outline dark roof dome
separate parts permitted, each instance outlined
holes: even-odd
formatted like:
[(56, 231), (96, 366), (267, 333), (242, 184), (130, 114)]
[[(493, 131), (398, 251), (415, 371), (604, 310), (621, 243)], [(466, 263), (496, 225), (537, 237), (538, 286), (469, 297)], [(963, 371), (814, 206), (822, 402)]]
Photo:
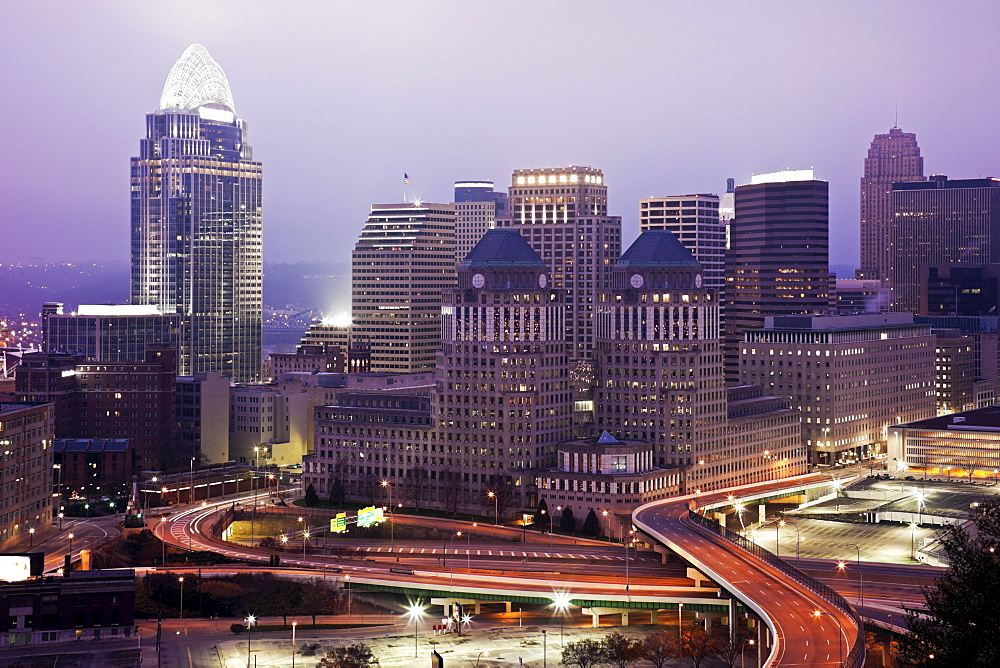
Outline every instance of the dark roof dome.
[(536, 267), (540, 269), (546, 269), (545, 263), (535, 251), (516, 230), (508, 228), (489, 229), (460, 264), (461, 267)]
[(634, 243), (627, 249), (615, 264), (615, 268), (683, 268), (700, 269), (701, 265), (690, 252), (669, 230), (649, 230), (641, 233)]

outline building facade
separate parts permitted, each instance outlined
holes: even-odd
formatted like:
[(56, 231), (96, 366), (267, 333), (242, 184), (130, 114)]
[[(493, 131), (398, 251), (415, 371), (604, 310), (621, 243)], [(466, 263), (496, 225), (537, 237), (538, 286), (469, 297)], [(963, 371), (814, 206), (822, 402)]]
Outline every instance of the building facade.
[(699, 194), (695, 195), (655, 197), (640, 199), (640, 232), (651, 230), (669, 230), (689, 250), (702, 267), (704, 286), (721, 294), (724, 287), (726, 236), (726, 226), (720, 214), (720, 200), (717, 195)]
[(128, 439), (56, 439), (54, 443), (54, 466), (59, 470), (56, 477), (58, 488), (57, 493), (75, 494), (82, 498), (89, 499), (128, 493), (132, 490), (128, 485), (133, 475), (139, 475), (141, 471), (132, 441)]
[(736, 216), (730, 225), (730, 245), (726, 257), (724, 348), (727, 383), (739, 382), (739, 349), (745, 331), (763, 326), (765, 315), (824, 314), (832, 305), (832, 278), (829, 272), (828, 252), (829, 242), (828, 183), (814, 178), (811, 169), (753, 176), (750, 184), (738, 186), (735, 191)]
[(891, 202), (893, 217), (891, 233), (891, 264), (892, 310), (919, 313), (921, 277), (924, 265), (979, 265), (1000, 262), (1000, 179), (988, 178), (980, 179), (950, 180), (944, 175), (936, 175), (924, 182), (898, 183), (892, 185)]
[(370, 342), (370, 370), (377, 372), (413, 373), (433, 369), (441, 335), (441, 293), (455, 284), (455, 210), (452, 204), (409, 203), (374, 205), (352, 253), (352, 338), (361, 337)]
[(180, 318), (178, 314), (161, 314), (154, 306), (132, 305), (80, 305), (75, 313), (52, 313), (46, 317), (44, 351), (81, 354), (86, 360), (114, 362), (144, 361), (147, 346), (175, 346), (179, 345)]
[(594, 344), (594, 314), (596, 294), (609, 287), (611, 268), (621, 253), (621, 218), (607, 215), (607, 189), (602, 170), (589, 167), (570, 166), (565, 168), (520, 169), (513, 173), (509, 196), (510, 213), (508, 217), (497, 222), (498, 227), (510, 227), (517, 230), (548, 266), (549, 282), (548, 287), (566, 292), (566, 340), (570, 345), (569, 354), (572, 359), (589, 361)]
[(914, 324), (910, 314), (881, 313), (844, 316), (768, 316), (763, 328), (748, 330), (740, 349), (740, 377), (743, 383), (761, 385), (768, 394), (791, 397), (793, 407), (801, 413), (803, 438), (813, 464), (832, 465), (867, 460), (885, 452), (887, 429), (894, 424), (931, 417), (935, 412), (935, 340), (928, 326)]
[(855, 278), (886, 281), (891, 277), (891, 229), (893, 218), (891, 203), (892, 183), (925, 181), (923, 159), (914, 133), (903, 132), (899, 127), (892, 127), (888, 133), (875, 135), (864, 161), (864, 174), (860, 182), (860, 266)]
[(1000, 468), (1000, 406), (991, 406), (974, 410), (894, 425), (889, 431), (888, 463), (891, 469), (925, 477), (943, 475), (949, 477), (955, 475), (971, 479), (976, 478), (997, 481), (997, 472)]
[(935, 384), (937, 415), (942, 415), (976, 409), (975, 341), (973, 337), (965, 335), (959, 329), (934, 329), (935, 340)]
[(0, 549), (6, 549), (11, 539), (24, 536), (31, 530), (48, 525), (52, 519), (54, 428), (54, 406), (50, 403), (27, 402), (23, 403), (0, 403), (0, 444), (5, 449), (0, 464), (0, 480), (3, 502), (0, 512)]
[(228, 82), (221, 68), (200, 44), (187, 48), (168, 74), (157, 111), (146, 115), (146, 137), (140, 141), (140, 154), (131, 160), (131, 303), (156, 307), (163, 314), (178, 314), (181, 318), (179, 369), (182, 376), (217, 370), (239, 382), (255, 381), (261, 377), (262, 279), (262, 165), (252, 160), (252, 150), (246, 139), (246, 123), (237, 116)]
[(217, 371), (176, 378), (176, 399), (177, 441), (180, 459), (193, 458), (200, 464), (221, 464), (229, 461), (229, 440), (230, 380)]
[(456, 218), (456, 263), (461, 262), (487, 231), (495, 227), (497, 218), (504, 217), (507, 213), (507, 193), (495, 191), (493, 181), (461, 181), (454, 184), (454, 202)]

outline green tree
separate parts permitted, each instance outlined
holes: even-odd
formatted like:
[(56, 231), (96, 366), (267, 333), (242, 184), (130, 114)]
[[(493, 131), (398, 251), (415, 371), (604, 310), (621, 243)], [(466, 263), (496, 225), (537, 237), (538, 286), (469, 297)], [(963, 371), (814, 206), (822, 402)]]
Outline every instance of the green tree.
[(646, 636), (642, 643), (642, 656), (653, 664), (654, 668), (663, 668), (674, 659), (680, 657), (680, 650), (677, 637), (675, 634), (664, 631), (659, 631)]
[(913, 665), (983, 667), (1000, 665), (1000, 597), (996, 596), (1000, 589), (1000, 501), (992, 500), (979, 506), (973, 514), (969, 528), (955, 523), (940, 531), (940, 542), (949, 564), (948, 570), (932, 585), (925, 589), (926, 610), (909, 610), (907, 614), (908, 634), (900, 643), (899, 661)]
[(585, 639), (579, 641), (567, 643), (562, 652), (561, 663), (565, 665), (572, 665), (581, 668), (590, 668), (606, 661), (606, 649), (604, 643), (600, 641), (591, 639)]
[(591, 508), (584, 522), (581, 532), (582, 534), (590, 536), (597, 536), (600, 532), (600, 523), (596, 513), (593, 508)]
[(370, 648), (366, 643), (360, 642), (347, 646), (338, 647), (332, 650), (317, 664), (317, 668), (369, 668), (380, 663)]
[(570, 507), (564, 507), (559, 522), (560, 529), (567, 532), (576, 532), (576, 520), (573, 512)]
[(545, 499), (542, 499), (539, 503), (532, 519), (532, 525), (543, 525), (547, 527), (550, 521), (548, 514), (549, 512), (547, 503)]
[(304, 501), (306, 505), (310, 507), (317, 506), (320, 502), (318, 494), (315, 489), (311, 482), (307, 487), (305, 493)]
[(603, 642), (605, 650), (605, 661), (621, 668), (625, 668), (630, 664), (642, 659), (644, 646), (642, 642), (628, 637), (618, 632), (613, 632), (607, 636)]

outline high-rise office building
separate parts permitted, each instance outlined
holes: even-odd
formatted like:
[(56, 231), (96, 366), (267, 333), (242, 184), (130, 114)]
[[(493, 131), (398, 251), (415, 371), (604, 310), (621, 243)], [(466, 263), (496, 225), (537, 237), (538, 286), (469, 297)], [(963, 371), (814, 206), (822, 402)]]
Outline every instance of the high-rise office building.
[(655, 230), (669, 230), (688, 249), (700, 264), (705, 287), (721, 292), (724, 286), (724, 271), (726, 240), (726, 231), (720, 215), (720, 200), (717, 195), (707, 194), (655, 197), (640, 199), (640, 231)]
[(454, 200), (456, 220), (456, 262), (461, 262), (489, 229), (493, 229), (497, 218), (505, 216), (507, 212), (507, 193), (495, 191), (493, 181), (461, 181), (454, 184)]
[(513, 173), (509, 196), (510, 213), (508, 217), (497, 222), (497, 227), (511, 227), (519, 232), (548, 265), (551, 288), (567, 293), (566, 316), (566, 340), (570, 344), (569, 353), (573, 360), (589, 360), (594, 343), (593, 324), (596, 293), (610, 287), (611, 269), (621, 253), (621, 218), (607, 215), (607, 190), (602, 171), (591, 167), (571, 166), (564, 168), (518, 169)]
[(894, 127), (886, 134), (878, 134), (874, 137), (864, 162), (864, 173), (860, 185), (860, 268), (856, 273), (859, 279), (889, 280), (891, 273), (891, 252), (890, 229), (892, 218), (890, 195), (892, 184), (898, 182), (925, 181), (923, 161), (915, 134), (903, 132), (900, 128)]
[(892, 310), (918, 313), (920, 306), (921, 269), (926, 265), (961, 264), (979, 265), (1000, 262), (1000, 179), (993, 178), (952, 180), (943, 175), (933, 175), (926, 182), (893, 183), (891, 195), (893, 222), (891, 228), (891, 264)]
[(735, 188), (736, 216), (730, 226), (730, 246), (726, 255), (726, 286), (725, 290), (724, 345), (727, 383), (739, 382), (739, 349), (745, 330), (763, 326), (765, 315), (823, 314), (830, 308), (832, 280), (828, 262), (828, 183), (814, 178), (812, 169), (755, 175), (749, 184)]
[(80, 305), (75, 313), (52, 313), (45, 317), (45, 351), (83, 354), (88, 361), (124, 362), (145, 360), (146, 346), (176, 346), (178, 342), (181, 318), (179, 314), (161, 314), (155, 306), (135, 305)]
[(30, 531), (47, 526), (52, 519), (53, 467), (54, 415), (55, 405), (43, 402), (23, 402), (19, 403), (0, 403), (0, 442), (4, 443), (5, 453), (0, 462), (0, 474), (4, 483), (4, 510), (0, 517), (0, 549), (8, 547), (10, 538), (22, 537)]
[(351, 338), (361, 337), (370, 341), (370, 370), (408, 373), (433, 369), (441, 338), (441, 293), (455, 284), (455, 213), (453, 204), (405, 203), (374, 205), (352, 253), (352, 319)]
[(140, 155), (131, 160), (131, 303), (154, 306), (163, 314), (180, 314), (179, 361), (182, 376), (217, 370), (239, 382), (257, 381), (261, 374), (262, 279), (262, 164), (252, 160), (252, 149), (246, 141), (246, 123), (237, 116), (226, 75), (203, 47), (196, 44), (186, 49), (167, 76), (157, 110), (146, 116), (146, 137), (140, 143)]

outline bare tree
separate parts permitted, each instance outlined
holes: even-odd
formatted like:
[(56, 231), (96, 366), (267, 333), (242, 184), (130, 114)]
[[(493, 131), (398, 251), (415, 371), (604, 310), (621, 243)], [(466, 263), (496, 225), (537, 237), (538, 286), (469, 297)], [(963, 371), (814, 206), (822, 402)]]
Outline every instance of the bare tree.
[(429, 478), (427, 469), (420, 465), (415, 465), (406, 471), (403, 481), (403, 486), (406, 497), (412, 504), (415, 510), (419, 511), (424, 500), (429, 490)]
[(680, 650), (677, 637), (672, 633), (664, 631), (659, 631), (646, 636), (642, 643), (643, 647), (643, 658), (652, 663), (655, 668), (663, 668), (672, 660), (680, 656)]
[[(519, 490), (511, 476), (502, 474), (494, 474), (489, 476), (483, 498), (484, 506), (488, 507), (492, 505), (501, 519), (519, 500)], [(491, 492), (494, 496), (488, 496)]]
[(332, 611), (336, 598), (335, 594), (329, 586), (320, 578), (314, 578), (309, 582), (309, 586), (305, 587), (303, 591), (303, 597), (301, 603), (302, 612), (311, 616), (313, 625), (316, 625), (316, 616), (325, 612)]
[(605, 661), (621, 668), (626, 668), (628, 665), (636, 662), (643, 658), (643, 651), (644, 647), (642, 642), (628, 637), (621, 633), (617, 632), (613, 632), (607, 636), (604, 641), (605, 653)]
[(684, 632), (680, 642), (681, 649), (684, 656), (690, 657), (695, 668), (699, 668), (703, 662), (714, 654), (718, 644), (717, 640), (709, 635), (704, 629), (699, 626), (693, 626), (689, 630)]
[(561, 664), (577, 666), (579, 668), (590, 668), (606, 661), (606, 648), (603, 642), (591, 639), (586, 639), (567, 643), (562, 652)]
[(743, 649), (748, 639), (741, 634), (737, 635), (735, 639), (727, 632), (723, 637), (717, 638), (717, 644), (713, 655), (730, 668), (733, 668), (740, 658)]
[(457, 514), (463, 488), (462, 485), (462, 474), (449, 467), (439, 472), (438, 479), (439, 497), (443, 505), (445, 510), (453, 516)]
[(379, 664), (379, 660), (374, 654), (370, 646), (363, 642), (359, 642), (348, 646), (338, 647), (328, 652), (326, 656), (317, 664), (317, 668), (368, 668)]

